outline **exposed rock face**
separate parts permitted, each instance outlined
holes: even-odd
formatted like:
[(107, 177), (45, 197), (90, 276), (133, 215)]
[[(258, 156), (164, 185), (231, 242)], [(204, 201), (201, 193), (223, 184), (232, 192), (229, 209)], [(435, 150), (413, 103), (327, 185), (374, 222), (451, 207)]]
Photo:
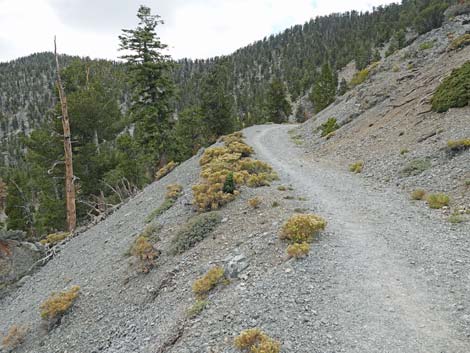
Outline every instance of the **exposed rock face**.
[(44, 256), (44, 249), (39, 245), (23, 241), (25, 234), (17, 231), (13, 232), (0, 232), (0, 288), (8, 284), (16, 281), (28, 273), (34, 263)]

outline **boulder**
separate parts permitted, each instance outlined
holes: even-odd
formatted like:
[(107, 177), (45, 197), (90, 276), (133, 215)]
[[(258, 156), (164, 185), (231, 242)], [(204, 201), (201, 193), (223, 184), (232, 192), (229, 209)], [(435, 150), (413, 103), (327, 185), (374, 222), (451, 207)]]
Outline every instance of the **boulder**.
[(38, 244), (12, 239), (6, 239), (2, 238), (0, 241), (0, 287), (4, 287), (6, 285), (17, 281), (28, 274), (33, 265), (39, 260), (45, 256), (44, 248)]

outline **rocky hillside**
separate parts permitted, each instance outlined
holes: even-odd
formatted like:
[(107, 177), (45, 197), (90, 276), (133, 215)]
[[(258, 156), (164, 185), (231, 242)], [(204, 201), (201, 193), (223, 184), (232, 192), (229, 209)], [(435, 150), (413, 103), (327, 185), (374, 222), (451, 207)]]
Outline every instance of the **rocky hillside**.
[[(317, 116), (301, 125), (258, 125), (244, 130), (245, 142), (254, 149), (235, 143), (228, 151), (220, 143), (184, 162), (92, 228), (45, 247), (52, 259), (34, 273), (23, 278), (0, 299), (0, 332), (6, 336), (2, 350), (26, 353), (79, 352), (236, 353), (250, 338), (246, 335), (234, 340), (243, 330), (258, 328), (255, 344), (271, 347), (250, 352), (316, 352), (465, 353), (470, 351), (470, 276), (470, 224), (468, 220), (470, 164), (469, 149), (450, 153), (446, 141), (470, 137), (470, 107), (456, 108), (441, 114), (431, 111), (430, 98), (441, 81), (470, 58), (470, 46), (452, 50), (451, 42), (470, 31), (470, 15), (461, 15), (445, 23), (443, 27), (418, 37), (408, 46), (362, 72), (362, 81)], [(410, 199), (409, 192), (419, 187), (429, 192), (444, 192), (452, 196), (449, 205), (438, 211)], [(306, 243), (298, 227), (290, 235), (286, 222), (298, 214), (319, 215), (305, 222), (318, 231)], [(11, 247), (26, 245), (0, 238), (0, 260), (11, 256)], [(322, 125), (331, 118), (337, 119), (328, 135), (321, 137)], [(275, 181), (267, 164), (246, 159), (250, 156), (270, 164), (280, 178)], [(350, 173), (350, 164), (362, 161), (362, 173)], [(52, 293), (68, 290), (53, 302), (46, 302)], [(459, 213), (459, 222), (450, 222), (450, 211)], [(231, 167), (233, 182), (227, 182), (226, 170)], [(220, 209), (206, 212), (220, 203)]]
[[(437, 87), (452, 70), (460, 67), (470, 59), (470, 45), (457, 50), (451, 50), (451, 43), (462, 35), (470, 33), (470, 15), (461, 15), (447, 22), (440, 28), (418, 37), (411, 45), (386, 58), (371, 70), (366, 80), (339, 98), (329, 107), (300, 127), (298, 131), (309, 150), (318, 158), (325, 159), (347, 168), (354, 162), (364, 161), (362, 175), (403, 189), (409, 192), (417, 188), (423, 188), (430, 192), (445, 192), (452, 196), (456, 204), (468, 209), (470, 205), (469, 183), (470, 177), (470, 154), (466, 151), (455, 153), (446, 148), (448, 141), (468, 138), (470, 134), (470, 107), (451, 109), (443, 113), (431, 112), (431, 99)], [(340, 128), (329, 136), (321, 137), (321, 126), (330, 118), (335, 118)]]

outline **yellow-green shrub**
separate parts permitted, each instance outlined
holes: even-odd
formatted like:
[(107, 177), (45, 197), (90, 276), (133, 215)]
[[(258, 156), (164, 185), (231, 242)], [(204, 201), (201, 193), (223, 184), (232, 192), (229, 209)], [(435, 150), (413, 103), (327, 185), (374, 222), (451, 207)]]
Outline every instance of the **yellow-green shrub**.
[(238, 131), (231, 134), (222, 136), (220, 139), (220, 140), (226, 144), (229, 144), (233, 142), (242, 142), (243, 136), (242, 132)]
[(352, 172), (357, 173), (361, 173), (363, 169), (364, 163), (363, 161), (357, 161), (357, 162), (350, 164), (349, 169)]
[(155, 266), (155, 260), (158, 256), (158, 255), (148, 237), (143, 235), (139, 235), (136, 239), (131, 249), (131, 255), (138, 259), (141, 267), (141, 271), (144, 273), (148, 273), (151, 268)]
[(167, 192), (165, 197), (168, 199), (178, 199), (179, 195), (180, 197), (183, 189), (183, 188), (181, 185), (177, 184), (170, 184), (166, 186)]
[(304, 243), (298, 243), (290, 244), (287, 249), (287, 253), (290, 258), (294, 257), (295, 258), (300, 258), (304, 257), (309, 254), (310, 249), (310, 245), (306, 242), (302, 242)]
[(242, 331), (239, 336), (236, 337), (234, 341), (234, 345), (237, 349), (248, 352), (253, 353), (280, 353), (280, 343), (267, 336), (264, 332), (257, 328), (253, 328)]
[(54, 233), (47, 235), (45, 239), (40, 240), (40, 243), (43, 245), (47, 245), (52, 246), (57, 244), (61, 242), (67, 238), (72, 234), (68, 232), (60, 232), (58, 233)]
[(210, 162), (214, 159), (219, 157), (220, 156), (225, 155), (230, 153), (230, 151), (227, 147), (221, 146), (217, 146), (215, 147), (211, 147), (206, 149), (200, 159), (199, 164), (202, 166)]
[(171, 161), (157, 171), (155, 175), (155, 179), (158, 180), (159, 180), (171, 172), (177, 165), (178, 164), (173, 161)]
[(199, 298), (206, 296), (207, 294), (221, 282), (224, 277), (224, 268), (217, 266), (212, 268), (202, 277), (196, 280), (193, 284), (192, 289), (195, 295)]
[(80, 286), (72, 286), (68, 291), (64, 291), (57, 293), (52, 293), (50, 297), (43, 302), (40, 306), (40, 314), (43, 319), (51, 323), (59, 319), (68, 311), (75, 301), (79, 294)]
[[(277, 178), (276, 174), (272, 172), (272, 168), (266, 163), (248, 158), (247, 157), (254, 151), (251, 147), (242, 142), (242, 137), (241, 133), (235, 133), (221, 138), (226, 146), (219, 146), (206, 149), (200, 160), (201, 170), (200, 176), (202, 180), (197, 184), (193, 186), (194, 205), (200, 211), (206, 211), (215, 210), (234, 199), (239, 193), (237, 187), (245, 184), (252, 187), (268, 185), (273, 180)], [(230, 177), (230, 183), (231, 187), (227, 189), (228, 181)]]
[(290, 217), (283, 226), (281, 231), (280, 238), (294, 243), (301, 243), (311, 241), (314, 236), (319, 232), (325, 229), (327, 222), (321, 217), (317, 215), (311, 214), (297, 214)]
[(23, 326), (12, 325), (9, 329), (7, 333), (2, 339), (2, 348), (6, 351), (8, 352), (13, 350), (20, 346), (24, 341), (28, 330), (27, 327)]
[(411, 198), (414, 200), (424, 200), (426, 195), (426, 191), (423, 189), (415, 189), (411, 194)]
[(464, 150), (465, 149), (470, 148), (470, 137), (469, 139), (451, 140), (447, 142), (447, 146), (449, 150), (454, 151)]
[(261, 203), (261, 199), (259, 197), (255, 197), (248, 200), (248, 202), (249, 206), (255, 209), (258, 208)]
[(427, 202), (430, 208), (437, 209), (439, 209), (445, 206), (449, 206), (450, 198), (446, 194), (440, 193), (437, 193), (433, 194), (429, 194), (427, 198)]
[(233, 153), (240, 153), (243, 157), (247, 157), (251, 155), (254, 151), (253, 148), (242, 142), (237, 141), (233, 141), (227, 146), (229, 150)]
[(448, 50), (455, 50), (460, 49), (468, 45), (470, 45), (470, 34), (468, 33), (466, 34), (464, 34), (453, 40), (449, 46)]

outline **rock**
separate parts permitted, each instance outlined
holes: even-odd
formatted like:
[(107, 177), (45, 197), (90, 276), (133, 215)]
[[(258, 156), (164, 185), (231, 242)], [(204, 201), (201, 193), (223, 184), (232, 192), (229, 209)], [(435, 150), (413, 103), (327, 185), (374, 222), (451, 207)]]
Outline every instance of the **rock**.
[[(14, 240), (8, 239), (10, 240), (0, 240), (0, 285), (14, 282), (26, 275), (34, 264), (44, 256), (44, 250), (42, 246), (27, 242)], [(22, 237), (19, 233), (18, 236)]]
[(249, 265), (245, 257), (242, 253), (231, 258), (227, 259), (226, 264), (224, 267), (226, 275), (230, 278), (237, 278), (241, 272), (245, 270)]

